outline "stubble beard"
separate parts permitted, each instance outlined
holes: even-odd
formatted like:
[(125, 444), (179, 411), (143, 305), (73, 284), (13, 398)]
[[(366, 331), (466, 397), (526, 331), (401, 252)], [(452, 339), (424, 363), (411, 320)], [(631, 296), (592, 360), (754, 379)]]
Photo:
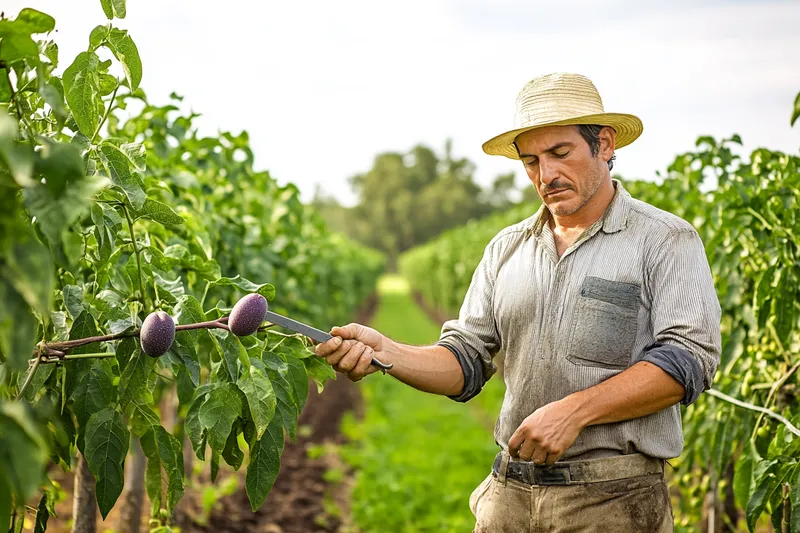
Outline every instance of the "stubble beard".
[(576, 206), (570, 207), (565, 206), (563, 207), (553, 206), (555, 207), (546, 206), (552, 215), (562, 217), (569, 216), (580, 210), (597, 192), (602, 184), (603, 177), (601, 173), (597, 173), (589, 183), (587, 188), (582, 188), (579, 193), (580, 195), (580, 201)]

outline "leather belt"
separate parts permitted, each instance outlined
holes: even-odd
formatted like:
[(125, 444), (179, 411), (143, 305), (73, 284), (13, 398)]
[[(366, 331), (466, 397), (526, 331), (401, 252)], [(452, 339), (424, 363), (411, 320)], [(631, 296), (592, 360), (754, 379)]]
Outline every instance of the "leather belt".
[[(509, 460), (505, 477), (530, 485), (565, 485), (609, 481), (651, 474), (664, 474), (664, 460), (636, 453), (588, 460), (558, 462), (551, 466), (535, 465), (531, 462)], [(499, 474), (504, 452), (500, 452), (496, 457), (492, 467), (492, 471), (496, 478)]]

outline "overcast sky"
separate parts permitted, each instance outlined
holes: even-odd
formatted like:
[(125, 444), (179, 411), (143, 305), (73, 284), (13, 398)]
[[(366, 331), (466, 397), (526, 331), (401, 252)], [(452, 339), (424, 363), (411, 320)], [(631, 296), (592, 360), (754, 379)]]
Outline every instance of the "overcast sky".
[[(268, 169), (279, 182), (294, 181), (309, 201), (317, 183), (349, 205), (353, 200), (346, 179), (370, 168), (374, 156), (381, 151), (405, 151), (421, 141), (441, 153), (446, 137), (453, 138), (455, 156), (468, 156), (477, 166), (477, 180), (486, 185), (498, 173), (516, 170), (520, 186), (526, 181), (519, 162), (483, 154), (480, 147), (485, 140), (513, 127), (515, 96), (528, 79), (554, 71), (578, 72), (594, 80), (608, 111), (637, 114), (644, 122), (644, 134), (633, 144), (618, 151), (615, 169), (625, 176), (654, 179), (656, 170), (664, 170), (678, 152), (691, 149), (697, 136), (741, 134), (748, 152), (759, 146), (796, 152), (800, 144), (800, 127), (789, 128), (790, 109), (800, 88), (800, 1), (685, 0), (661, 1), (402, 0), (268, 1), (128, 0), (128, 17), (113, 24), (131, 32), (143, 61), (143, 87), (152, 103), (163, 104), (172, 90), (185, 97), (184, 103), (203, 115), (196, 123), (204, 135), (222, 130), (249, 131), (258, 169)], [(33, 7), (55, 16), (62, 71), (87, 44), (92, 27), (107, 23), (98, 0), (4, 0), (5, 16), (14, 17), (22, 7)]]

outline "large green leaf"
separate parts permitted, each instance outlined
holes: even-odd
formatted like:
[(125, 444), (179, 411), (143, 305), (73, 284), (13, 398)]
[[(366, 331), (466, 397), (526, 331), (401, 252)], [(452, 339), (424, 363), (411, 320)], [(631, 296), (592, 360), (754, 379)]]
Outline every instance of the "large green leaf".
[[(183, 295), (177, 299), (174, 311), (176, 323), (181, 325), (193, 323), (197, 323), (206, 321), (206, 316), (200, 303), (193, 295)], [(198, 330), (190, 330), (186, 333), (190, 333), (195, 340), (200, 333)]]
[(753, 458), (751, 453), (749, 453), (749, 447), (747, 444), (744, 450), (735, 465), (734, 476), (734, 493), (736, 501), (740, 508), (746, 508), (753, 491)]
[(110, 20), (116, 17), (122, 19), (126, 17), (126, 0), (101, 0), (101, 4), (106, 17)]
[(200, 384), (200, 362), (194, 344), (194, 340), (188, 331), (177, 331), (173, 344), (166, 355), (173, 364), (178, 364), (184, 366), (190, 377), (195, 387)]
[(196, 393), (196, 396), (187, 413), (184, 425), (184, 428), (196, 455), (201, 460), (205, 460), (205, 451), (207, 443), (208, 432), (203, 426), (200, 421), (199, 414), (201, 408), (208, 398), (208, 393)]
[(5, 251), (4, 256), (5, 264), (0, 267), (0, 273), (8, 279), (17, 291), (33, 309), (46, 318), (52, 308), (54, 283), (52, 255), (47, 248), (34, 238), (33, 233), (29, 228), (20, 229), (11, 244)]
[(141, 209), (133, 211), (133, 215), (135, 219), (144, 218), (148, 218), (169, 227), (181, 225), (185, 222), (175, 211), (165, 204), (148, 198), (145, 201)]
[(287, 378), (293, 388), (295, 401), (298, 408), (298, 412), (302, 411), (308, 396), (309, 390), (309, 376), (303, 361), (296, 358), (289, 354), (284, 357), (287, 364)]
[(107, 516), (122, 491), (124, 480), (124, 463), (128, 449), (130, 436), (120, 413), (109, 407), (92, 415), (87, 425), (85, 435), (85, 457), (89, 467), (96, 480), (96, 497), (103, 519)]
[(0, 307), (0, 348), (5, 356), (9, 369), (20, 371), (26, 368), (31, 357), (36, 340), (35, 335), (36, 320), (27, 303), (11, 284), (6, 280), (4, 276), (0, 275), (0, 299), (3, 303)]
[(238, 386), (246, 396), (251, 416), (257, 430), (257, 438), (261, 438), (269, 423), (275, 415), (276, 405), (276, 396), (271, 383), (263, 371), (251, 365), (246, 353), (242, 350), (243, 357), (242, 364), (242, 373), (237, 382)]
[(235, 385), (229, 383), (225, 383), (213, 389), (206, 400), (199, 409), (198, 417), (201, 427), (208, 432), (208, 443), (214, 451), (221, 453), (225, 447), (226, 442), (234, 421), (241, 415), (242, 409), (240, 394)]
[(45, 491), (43, 493), (39, 503), (37, 509), (34, 527), (34, 533), (45, 533), (52, 505), (51, 502), (48, 506), (48, 501), (51, 497), (49, 493)]
[[(39, 184), (33, 177), (33, 159), (34, 153), (31, 148), (16, 141), (18, 130), (17, 123), (5, 113), (0, 113), (0, 169), (6, 168), (19, 187), (31, 187)], [(0, 70), (0, 81), (8, 78), (5, 70)]]
[(152, 475), (151, 468), (155, 471), (155, 467), (151, 467), (150, 462), (159, 465), (159, 481), (162, 468), (167, 478), (167, 510), (171, 515), (184, 492), (183, 477), (183, 458), (181, 445), (175, 437), (160, 425), (154, 427), (146, 434), (141, 439), (142, 448), (148, 459), (148, 475)]
[(48, 456), (48, 450), (42, 429), (35, 420), (34, 415), (29, 407), (21, 403), (0, 401), (0, 460), (0, 485), (4, 484), (3, 479), (18, 501), (24, 501), (31, 497), (44, 478), (46, 461)]
[(84, 304), (83, 289), (76, 285), (65, 285), (62, 289), (62, 295), (65, 306), (70, 317), (74, 319), (87, 309)]
[(792, 112), (790, 121), (790, 125), (793, 126), (800, 115), (800, 94), (799, 92), (795, 100)]
[[(92, 364), (92, 361), (88, 359), (71, 360), (69, 364), (65, 365), (66, 377), (64, 385), (64, 399), (69, 401), (79, 384)], [(69, 339), (73, 340), (86, 338), (96, 336), (100, 334), (93, 316), (88, 311), (84, 311), (74, 320), (70, 330)], [(95, 353), (100, 351), (100, 343), (92, 343), (75, 348), (70, 351), (71, 354), (78, 354)]]
[(78, 448), (83, 450), (83, 431), (92, 415), (114, 404), (116, 399), (116, 389), (114, 385), (114, 377), (110, 363), (105, 359), (97, 359), (92, 362), (88, 371), (81, 379), (73, 395), (73, 411), (78, 422), (79, 431), (78, 440), (79, 438)]
[(118, 393), (120, 406), (123, 411), (127, 409), (128, 405), (138, 393), (138, 392), (146, 387), (148, 378), (150, 374), (155, 368), (155, 359), (144, 354), (141, 350), (137, 350), (131, 358), (121, 375), (119, 384)]
[(225, 330), (214, 329), (210, 330), (211, 338), (221, 356), (224, 374), (218, 374), (221, 378), (225, 378), (227, 381), (236, 382), (239, 372), (238, 365), (241, 355), (245, 350), (238, 338), (233, 334)]
[(250, 451), (250, 458), (246, 475), (246, 491), (251, 504), (251, 508), (254, 512), (262, 506), (271, 490), (280, 468), (280, 458), (284, 445), (283, 428), (279, 419), (275, 417), (262, 437), (251, 444)]
[(102, 161), (108, 175), (114, 185), (122, 189), (134, 211), (141, 210), (146, 202), (146, 195), (141, 182), (137, 175), (131, 169), (131, 163), (127, 156), (121, 151), (119, 147), (109, 143), (102, 143), (100, 149), (102, 156)]
[(154, 401), (153, 394), (146, 388), (140, 388), (128, 404), (126, 412), (129, 418), (131, 428), (136, 436), (141, 437), (154, 427), (159, 426), (161, 422), (158, 414), (154, 409)]
[(86, 175), (85, 166), (79, 148), (73, 144), (65, 143), (47, 142), (41, 146), (36, 155), (34, 162), (34, 172), (36, 176), (44, 177), (48, 191), (56, 198), (65, 193), (71, 183), (82, 181)]
[(317, 385), (318, 391), (322, 392), (325, 382), (330, 379), (336, 379), (336, 374), (331, 365), (328, 364), (316, 356), (308, 358), (302, 359), (309, 377), (313, 379)]
[(755, 525), (757, 520), (761, 515), (774, 492), (779, 487), (779, 478), (777, 474), (778, 465), (772, 464), (758, 482), (754, 491), (747, 505), (746, 512), (747, 522), (748, 528), (752, 533), (755, 529)]
[(234, 286), (248, 293), (257, 293), (262, 295), (269, 300), (274, 299), (275, 293), (275, 287), (269, 283), (257, 284), (238, 275), (233, 278), (222, 277), (208, 283), (206, 290), (207, 291), (216, 286)]
[(237, 423), (230, 433), (226, 442), (226, 445), (221, 455), (228, 465), (229, 465), (237, 471), (243, 463), (244, 455), (243, 451), (239, 448), (238, 439), (240, 423)]
[(55, 28), (55, 19), (51, 16), (37, 10), (30, 8), (23, 8), (13, 22), (18, 31), (23, 31), (32, 34), (47, 33), (51, 31)]
[(65, 96), (76, 123), (83, 134), (90, 138), (93, 137), (99, 125), (101, 117), (97, 104), (99, 89), (99, 68), (100, 62), (98, 56), (93, 52), (80, 52), (71, 65), (64, 71), (63, 80), (65, 91)]
[(266, 351), (263, 356), (263, 361), (255, 358), (251, 358), (251, 364), (257, 367), (260, 372), (266, 373), (272, 385), (276, 398), (276, 412), (274, 418), (279, 419), (293, 441), (296, 435), (297, 420), (299, 412), (294, 390), (288, 378), (289, 371), (288, 364), (275, 354)]
[(109, 26), (97, 26), (92, 32), (90, 36), (90, 43), (92, 47), (96, 47), (102, 44), (108, 48), (120, 62), (127, 78), (130, 89), (134, 92), (138, 87), (142, 77), (142, 65), (137, 48), (134, 42), (128, 34), (127, 30), (122, 30)]

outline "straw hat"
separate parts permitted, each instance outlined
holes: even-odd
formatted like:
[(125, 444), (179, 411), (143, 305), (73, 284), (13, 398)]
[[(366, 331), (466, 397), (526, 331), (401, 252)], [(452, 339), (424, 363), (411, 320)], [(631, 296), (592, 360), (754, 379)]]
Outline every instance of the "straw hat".
[(513, 143), (518, 135), (527, 131), (548, 126), (584, 124), (594, 124), (612, 126), (616, 132), (616, 149), (632, 143), (643, 131), (642, 121), (632, 114), (605, 113), (599, 93), (593, 83), (586, 77), (578, 74), (564, 73), (553, 73), (533, 79), (524, 86), (516, 99), (516, 128), (490, 139), (482, 145), (484, 152), (490, 155), (502, 155), (512, 159), (519, 160), (518, 153)]

